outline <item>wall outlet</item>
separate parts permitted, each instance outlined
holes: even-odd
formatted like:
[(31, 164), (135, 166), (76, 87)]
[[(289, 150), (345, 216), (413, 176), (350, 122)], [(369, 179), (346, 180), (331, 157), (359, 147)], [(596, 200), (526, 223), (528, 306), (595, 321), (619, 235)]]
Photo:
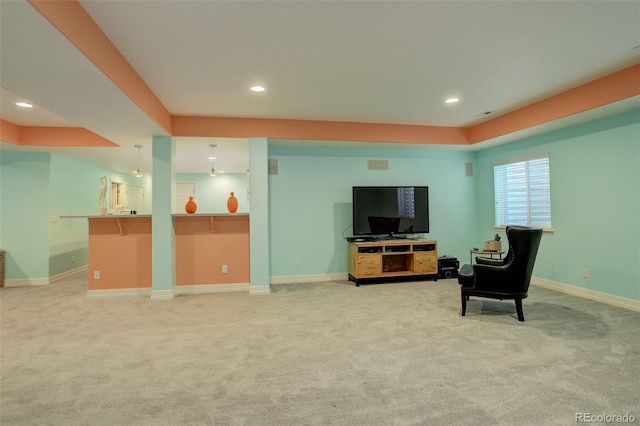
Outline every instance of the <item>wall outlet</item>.
[(101, 272), (98, 270), (93, 272), (93, 276), (94, 280), (98, 280), (101, 279)]
[(293, 259), (293, 266), (295, 267), (299, 267), (300, 265), (300, 260), (298, 259)]
[(589, 272), (590, 272), (588, 268), (582, 268), (582, 277), (585, 278), (589, 278)]
[(222, 273), (225, 274), (228, 272), (228, 267), (225, 263), (225, 265), (222, 265), (221, 270)]

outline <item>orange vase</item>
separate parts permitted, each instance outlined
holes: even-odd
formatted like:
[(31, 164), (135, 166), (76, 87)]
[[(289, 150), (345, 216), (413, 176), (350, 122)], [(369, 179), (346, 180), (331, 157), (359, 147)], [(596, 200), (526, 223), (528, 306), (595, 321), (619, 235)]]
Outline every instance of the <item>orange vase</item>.
[(189, 199), (185, 205), (185, 211), (190, 214), (192, 214), (196, 212), (197, 210), (197, 205), (195, 201), (193, 200), (193, 196), (189, 196)]
[(237, 211), (238, 207), (238, 202), (234, 195), (234, 192), (231, 192), (227, 202), (227, 206), (228, 210), (230, 213), (234, 213)]

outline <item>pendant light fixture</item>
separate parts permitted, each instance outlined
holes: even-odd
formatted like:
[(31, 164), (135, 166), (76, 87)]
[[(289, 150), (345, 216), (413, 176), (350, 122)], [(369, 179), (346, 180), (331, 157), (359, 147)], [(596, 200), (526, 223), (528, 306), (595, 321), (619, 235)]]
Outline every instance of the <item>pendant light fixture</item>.
[(140, 150), (142, 147), (142, 145), (134, 145), (137, 150), (138, 150), (138, 154), (137, 169), (133, 171), (134, 175), (138, 178), (142, 176), (141, 172), (140, 171)]
[(214, 161), (216, 158), (214, 153), (214, 149), (218, 146), (214, 144), (213, 144), (208, 145), (211, 147), (211, 155), (207, 158), (210, 160), (211, 164), (209, 175), (212, 176), (212, 177), (217, 175), (217, 173), (214, 168)]

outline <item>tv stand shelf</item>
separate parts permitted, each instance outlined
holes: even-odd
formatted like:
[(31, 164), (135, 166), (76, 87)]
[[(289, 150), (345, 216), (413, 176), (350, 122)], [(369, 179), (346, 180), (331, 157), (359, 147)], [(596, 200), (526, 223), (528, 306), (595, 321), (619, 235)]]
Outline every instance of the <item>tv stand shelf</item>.
[(397, 240), (387, 240), (360, 242), (350, 242), (348, 248), (349, 280), (354, 281), (357, 287), (362, 283), (404, 278), (414, 280), (432, 279), (437, 280), (438, 274), (437, 241), (430, 239), (418, 239), (414, 240), (401, 239)]

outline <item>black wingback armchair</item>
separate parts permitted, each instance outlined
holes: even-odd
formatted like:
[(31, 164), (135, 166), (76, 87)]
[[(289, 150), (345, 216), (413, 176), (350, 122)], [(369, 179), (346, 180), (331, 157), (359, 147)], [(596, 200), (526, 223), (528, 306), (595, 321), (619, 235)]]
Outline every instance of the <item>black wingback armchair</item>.
[(461, 315), (465, 316), (467, 302), (470, 296), (474, 296), (504, 300), (514, 300), (519, 321), (524, 321), (522, 306), (522, 300), (528, 296), (528, 290), (535, 261), (542, 235), (541, 229), (518, 226), (507, 226), (506, 231), (509, 247), (507, 255), (502, 259), (495, 259), (477, 258), (475, 265), (463, 265), (458, 276), (458, 280), (461, 285), (461, 298), (462, 306)]

